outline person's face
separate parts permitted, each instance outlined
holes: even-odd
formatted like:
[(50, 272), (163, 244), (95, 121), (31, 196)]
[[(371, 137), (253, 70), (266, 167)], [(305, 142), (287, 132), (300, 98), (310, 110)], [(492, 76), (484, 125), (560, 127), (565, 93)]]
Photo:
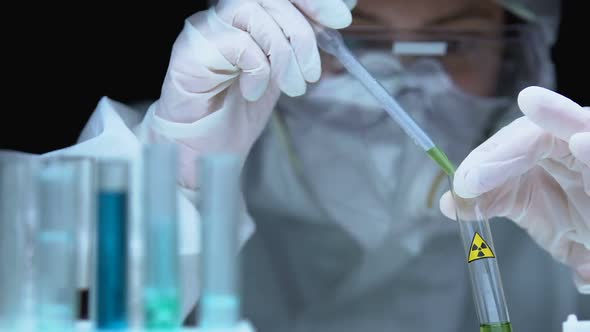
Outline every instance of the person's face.
[[(487, 31), (491, 28), (497, 28), (502, 26), (504, 19), (504, 10), (500, 5), (491, 0), (358, 0), (358, 4), (353, 11), (353, 21), (352, 28), (367, 25), (399, 30), (441, 29), (455, 31), (467, 31), (471, 33), (479, 31)], [(446, 70), (456, 84), (464, 90), (477, 95), (491, 95), (496, 85), (496, 78), (501, 59), (501, 47), (483, 50), (475, 46), (459, 51), (449, 50), (446, 56), (441, 58)], [(477, 59), (477, 66), (471, 66), (465, 62), (466, 53), (470, 53), (470, 59)]]
[(404, 0), (359, 0), (357, 5), (353, 12), (353, 25), (376, 25), (398, 29), (444, 28), (449, 29), (474, 30), (501, 24), (503, 19), (503, 8), (495, 2), (490, 0), (414, 0), (410, 1)]

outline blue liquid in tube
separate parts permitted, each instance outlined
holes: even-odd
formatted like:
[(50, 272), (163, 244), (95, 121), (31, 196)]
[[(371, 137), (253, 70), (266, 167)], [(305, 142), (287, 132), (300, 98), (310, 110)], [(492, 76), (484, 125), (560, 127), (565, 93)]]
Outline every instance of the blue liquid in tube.
[[(99, 182), (97, 233), (97, 266), (96, 275), (97, 279), (96, 292), (96, 325), (97, 329), (122, 330), (128, 328), (127, 305), (127, 212), (126, 171), (126, 164), (103, 164), (99, 170), (100, 177)], [(113, 185), (123, 173), (124, 182), (117, 185)], [(111, 175), (109, 171), (115, 171)]]

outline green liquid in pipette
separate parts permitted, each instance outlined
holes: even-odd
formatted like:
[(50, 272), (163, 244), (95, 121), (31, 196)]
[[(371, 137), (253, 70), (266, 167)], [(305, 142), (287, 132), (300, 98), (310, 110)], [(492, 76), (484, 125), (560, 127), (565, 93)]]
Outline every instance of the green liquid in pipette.
[(481, 324), (480, 327), (480, 332), (512, 332), (512, 330), (511, 323), (507, 322), (502, 323), (486, 324)]
[(451, 176), (453, 175), (455, 171), (455, 167), (452, 162), (451, 162), (443, 151), (439, 148), (435, 147), (425, 152), (436, 162), (447, 175)]
[(178, 296), (172, 295), (159, 294), (150, 296), (146, 300), (145, 308), (146, 312), (145, 325), (148, 330), (161, 329), (170, 329), (179, 328), (181, 324), (179, 302)]

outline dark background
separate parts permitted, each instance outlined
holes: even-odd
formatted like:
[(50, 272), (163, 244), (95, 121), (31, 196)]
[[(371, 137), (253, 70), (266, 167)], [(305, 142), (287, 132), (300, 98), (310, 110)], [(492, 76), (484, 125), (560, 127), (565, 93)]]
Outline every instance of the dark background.
[[(108, 96), (118, 101), (127, 102), (157, 99), (168, 63), (171, 47), (182, 27), (184, 18), (206, 7), (204, 0), (165, 2), (137, 2), (129, 0), (117, 2), (85, 2), (65, 5), (52, 3), (45, 8), (37, 4), (4, 13), (18, 23), (5, 27), (4, 56), (8, 58), (5, 63), (2, 117), (0, 121), (0, 149), (11, 149), (37, 153), (47, 152), (73, 144), (101, 96)], [(585, 48), (589, 30), (583, 1), (564, 1), (559, 39), (553, 50), (553, 56), (557, 69), (558, 91), (583, 105), (590, 105), (590, 93), (585, 92), (589, 73)]]

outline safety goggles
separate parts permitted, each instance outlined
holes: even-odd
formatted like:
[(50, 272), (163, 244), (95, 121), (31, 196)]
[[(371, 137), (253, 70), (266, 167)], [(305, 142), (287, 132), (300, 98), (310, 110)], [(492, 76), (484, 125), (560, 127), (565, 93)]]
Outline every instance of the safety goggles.
[[(404, 68), (411, 68), (414, 63), (427, 59), (439, 62), (457, 88), (469, 94), (485, 97), (513, 97), (523, 88), (530, 85), (546, 85), (552, 83), (552, 72), (548, 49), (543, 45), (539, 29), (532, 25), (524, 24), (515, 24), (477, 30), (440, 29), (398, 30), (374, 26), (355, 26), (342, 31), (345, 41), (356, 55), (360, 57), (368, 53), (375, 52), (390, 55)], [(378, 69), (370, 68), (377, 77), (384, 75)], [(339, 66), (333, 58), (327, 62), (332, 65)]]

